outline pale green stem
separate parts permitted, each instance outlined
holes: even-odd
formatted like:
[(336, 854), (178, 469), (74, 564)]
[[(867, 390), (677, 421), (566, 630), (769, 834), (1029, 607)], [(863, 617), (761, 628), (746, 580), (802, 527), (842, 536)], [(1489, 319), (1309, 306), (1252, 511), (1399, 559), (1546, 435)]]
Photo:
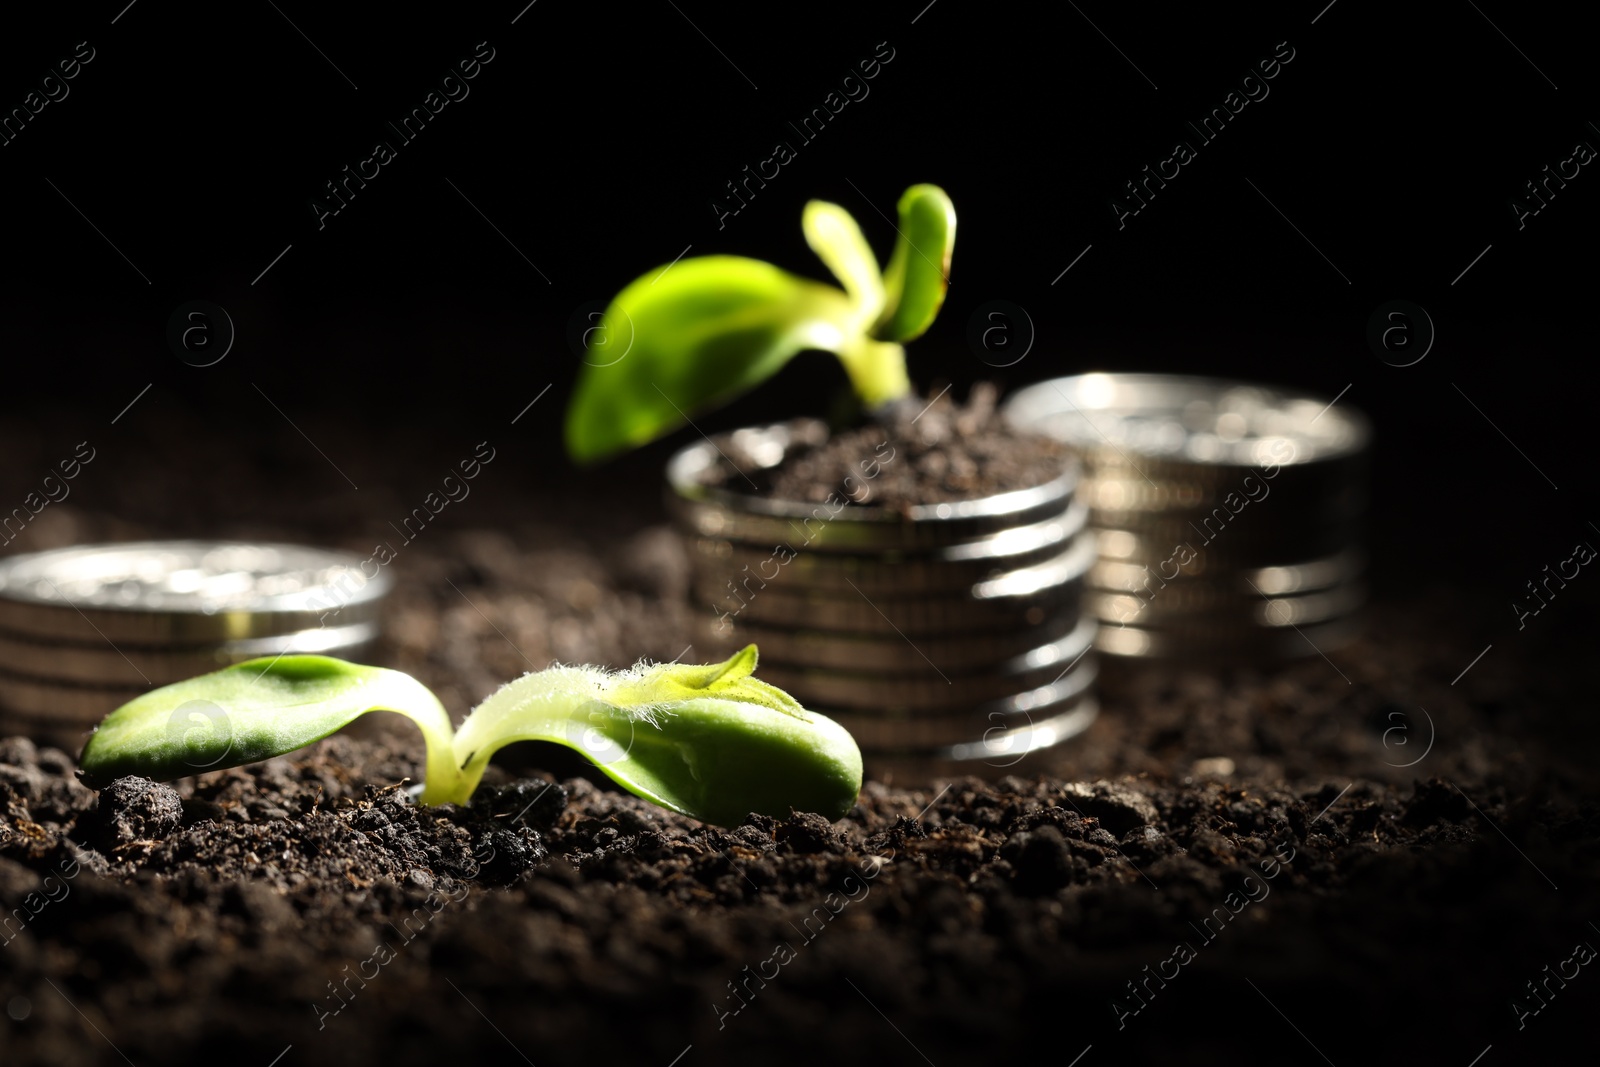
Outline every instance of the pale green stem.
[(912, 388), (907, 369), (904, 347), (898, 343), (877, 341), (863, 334), (846, 342), (837, 353), (846, 370), (855, 391), (867, 409), (872, 410), (911, 394)]
[(443, 799), (464, 804), (475, 790), (493, 753), (505, 745), (518, 741), (548, 741), (582, 749), (593, 747), (584, 745), (589, 713), (618, 715), (620, 710), (595, 701), (606, 685), (605, 673), (592, 668), (557, 667), (524, 676), (502, 687), (472, 711), (455, 736), (453, 744), (453, 773), (452, 794)]
[(426, 805), (436, 805), (460, 798), (458, 802), (464, 802), (471, 789), (462, 794), (459, 787), (461, 776), (454, 758), (453, 743), (454, 732), (449, 714), (431, 690), (403, 672), (379, 668), (369, 668), (373, 673), (363, 680), (362, 690), (370, 708), (395, 711), (416, 723), (424, 738), (426, 750), (425, 782), (418, 801)]

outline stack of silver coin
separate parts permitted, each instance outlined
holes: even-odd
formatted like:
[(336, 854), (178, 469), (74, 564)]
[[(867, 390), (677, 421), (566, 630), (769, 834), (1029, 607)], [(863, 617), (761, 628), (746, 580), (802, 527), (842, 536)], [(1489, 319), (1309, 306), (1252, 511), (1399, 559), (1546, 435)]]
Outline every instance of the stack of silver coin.
[(258, 657), (302, 652), (358, 658), (378, 636), (380, 605), (394, 583), (373, 560), (313, 548), (263, 543), (174, 541), (81, 546), (18, 556), (0, 563), (0, 735), (18, 733), (74, 748), (108, 712), (147, 690)]
[(1195, 377), (1094, 373), (1047, 381), (1018, 391), (1005, 406), (1006, 417), (1019, 428), (1045, 432), (1071, 445), (1086, 464), (1085, 497), (1101, 555), (1089, 577), (1088, 609), (1102, 622), (1095, 644), (1102, 651), (1116, 656), (1216, 662), (1252, 662), (1314, 655), (1352, 640), (1366, 594), (1362, 542), (1370, 429), (1364, 417), (1350, 408), (1273, 387)]
[(704, 473), (726, 461), (723, 451), (775, 467), (793, 447), (820, 444), (828, 434), (821, 422), (799, 421), (737, 431), (721, 444), (707, 440), (681, 451), (669, 465), (670, 503), (689, 542), (699, 623), (694, 633), (696, 657), (706, 661), (754, 642), (760, 649), (760, 677), (847, 726), (864, 752), (1003, 766), (1082, 731), (1094, 719), (1094, 621), (1081, 615), (1085, 578), (1096, 557), (1086, 506), (1076, 500), (1077, 464), (1043, 487), (973, 500), (898, 510), (844, 501), (845, 486), (826, 504), (802, 504), (705, 486)]

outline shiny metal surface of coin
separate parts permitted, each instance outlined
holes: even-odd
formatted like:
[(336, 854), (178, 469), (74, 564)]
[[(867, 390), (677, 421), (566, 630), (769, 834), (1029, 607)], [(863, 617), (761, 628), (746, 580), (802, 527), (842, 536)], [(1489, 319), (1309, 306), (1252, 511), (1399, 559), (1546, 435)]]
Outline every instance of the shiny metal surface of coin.
[(845, 711), (827, 713), (848, 730), (863, 748), (873, 752), (920, 751), (925, 752), (959, 746), (968, 754), (962, 758), (982, 758), (979, 752), (998, 758), (1016, 756), (1032, 750), (1037, 745), (1021, 743), (1022, 737), (1053, 724), (1058, 729), (1066, 724), (1063, 716), (1094, 703), (1093, 694), (1084, 690), (1035, 715), (1007, 716), (972, 711), (889, 719)]
[(1070, 634), (1080, 623), (1080, 614), (1075, 610), (1054, 615), (1038, 625), (993, 632), (967, 632), (952, 636), (918, 636), (914, 646), (899, 634), (880, 635), (794, 630), (775, 625), (759, 625), (735, 622), (721, 625), (715, 617), (699, 616), (695, 632), (695, 646), (706, 650), (707, 658), (725, 657), (753, 642), (759, 646), (763, 669), (772, 665), (852, 671), (912, 672), (924, 670), (929, 659), (947, 671), (964, 672), (986, 668), (1025, 654), (1042, 643), (1054, 642)]
[[(1189, 571), (1182, 563), (1187, 555), (1153, 565), (1101, 558), (1091, 569), (1088, 580), (1090, 588), (1109, 592), (1137, 594), (1152, 601), (1170, 595), (1200, 605), (1227, 602), (1239, 596), (1253, 597), (1286, 595), (1323, 589), (1357, 578), (1365, 568), (1365, 555), (1359, 549), (1348, 549), (1334, 555), (1299, 563), (1249, 568), (1228, 568), (1215, 573)], [(1200, 561), (1199, 553), (1189, 567)]]
[(850, 590), (869, 595), (910, 595), (969, 589), (974, 583), (1008, 570), (1045, 563), (1061, 553), (1087, 526), (1088, 508), (1077, 505), (1043, 522), (1022, 526), (958, 544), (923, 552), (880, 552), (869, 554), (797, 551), (787, 541), (771, 545), (751, 545), (719, 538), (689, 538), (691, 561), (698, 575), (707, 582), (723, 581), (733, 586), (748, 581), (780, 588)]
[(374, 563), (370, 577), (362, 568), (369, 560), (345, 553), (292, 545), (241, 542), (171, 541), (82, 546), (19, 556), (0, 564), (0, 629), (36, 640), (56, 639), (87, 644), (105, 642), (159, 647), (271, 636), (328, 625), (341, 626), (371, 621), (394, 579)]
[(1023, 568), (975, 584), (968, 589), (915, 597), (870, 597), (857, 590), (801, 590), (764, 587), (759, 581), (717, 585), (697, 577), (693, 584), (694, 598), (716, 615), (718, 622), (738, 622), (815, 631), (891, 635), (955, 635), (1032, 627), (1061, 612), (1074, 609), (1081, 598), (1085, 577), (1095, 559), (1093, 539), (1085, 532), (1067, 550), (1045, 564)]
[(1096, 640), (1096, 649), (1111, 656), (1160, 659), (1208, 664), (1237, 664), (1301, 658), (1329, 653), (1345, 646), (1360, 635), (1359, 619), (1352, 614), (1313, 625), (1288, 628), (1255, 628), (1244, 631), (1201, 633), (1172, 633), (1136, 626), (1105, 625), (1100, 628)]
[(1105, 452), (1109, 462), (1141, 468), (1146, 476), (1159, 483), (1168, 468), (1138, 462), (1171, 463), (1183, 482), (1209, 467), (1286, 468), (1348, 457), (1365, 450), (1372, 436), (1367, 419), (1354, 410), (1271, 386), (1199, 377), (1151, 374), (1090, 373), (1042, 382), (1016, 392), (1003, 408), (1008, 419), (1017, 427), (1046, 433), (1087, 452)]
[(790, 668), (780, 664), (762, 664), (763, 679), (791, 693), (808, 707), (836, 708), (887, 720), (919, 718), (925, 715), (972, 712), (982, 718), (992, 712), (1004, 717), (1026, 711), (1034, 701), (1015, 704), (1018, 694), (1034, 693), (1042, 700), (1048, 688), (1051, 700), (1058, 701), (1088, 690), (1096, 676), (1097, 664), (1090, 652), (1097, 628), (1095, 620), (1085, 617), (1069, 635), (986, 669), (969, 673), (950, 673), (931, 661), (925, 661), (919, 671), (897, 674)]
[(301, 631), (284, 635), (241, 639), (208, 646), (158, 649), (130, 644), (49, 644), (27, 641), (0, 632), (0, 670), (16, 676), (71, 684), (105, 686), (162, 686), (253, 659), (293, 654), (315, 654), (354, 659), (380, 635), (377, 623), (371, 622)]
[(29, 724), (45, 724), (87, 730), (95, 726), (112, 711), (148, 690), (147, 687), (96, 687), (76, 686), (0, 673), (0, 719), (19, 719)]

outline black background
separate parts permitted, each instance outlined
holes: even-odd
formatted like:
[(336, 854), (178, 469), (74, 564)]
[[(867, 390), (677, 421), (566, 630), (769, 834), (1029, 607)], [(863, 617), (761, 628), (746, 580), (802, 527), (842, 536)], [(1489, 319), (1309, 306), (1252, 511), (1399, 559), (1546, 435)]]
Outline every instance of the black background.
[[(1348, 0), (1262, 7), (933, 3), (766, 5), (712, 3), (344, 5), (335, 13), (292, 2), (229, 5), (111, 0), (11, 23), (0, 45), (0, 105), (9, 110), (85, 39), (97, 56), (0, 154), (7, 220), (0, 307), (7, 375), (0, 413), (43, 420), (44, 454), (165, 419), (199, 420), (228, 435), (277, 435), (286, 416), (412, 429), (424, 449), (452, 461), (465, 438), (504, 440), (537, 488), (603, 477), (651, 477), (682, 435), (593, 475), (576, 475), (559, 449), (559, 418), (578, 363), (565, 342), (573, 312), (683, 252), (748, 254), (825, 278), (800, 236), (799, 211), (812, 196), (843, 203), (886, 255), (896, 197), (913, 181), (943, 184), (960, 216), (952, 286), (942, 319), (911, 351), (912, 375), (925, 391), (991, 377), (1009, 385), (1090, 369), (1159, 370), (1257, 378), (1344, 397), (1376, 420), (1375, 509), (1381, 576), (1426, 582), (1494, 572), (1509, 596), (1590, 529), (1590, 252), (1598, 193), (1587, 167), (1520, 231), (1509, 201), (1580, 140), (1599, 145), (1588, 44), (1574, 14), (1470, 3), (1396, 7)], [(321, 230), (310, 205), (326, 182), (357, 162), (481, 40), (495, 50), (465, 99), (450, 105)], [(1280, 41), (1295, 53), (1256, 101), (1121, 230), (1108, 202), (1147, 164), (1153, 166)], [(832, 357), (808, 354), (750, 398), (700, 421), (706, 430), (821, 409), (844, 381)], [(223, 305), (238, 331), (228, 358), (206, 369), (185, 365), (166, 344), (168, 316), (190, 299)], [(979, 305), (998, 298), (1026, 308), (1038, 336), (1023, 362), (997, 372), (969, 349), (966, 327)], [(1388, 366), (1367, 345), (1368, 316), (1394, 298), (1425, 306), (1438, 332), (1428, 357), (1408, 368)], [(895, 57), (814, 142), (801, 146), (788, 128), (885, 41)], [(782, 138), (799, 157), (721, 229), (710, 201)], [(154, 386), (114, 429), (107, 424), (148, 382)], [(404, 479), (373, 460), (361, 472), (368, 480)], [(552, 388), (514, 428), (509, 421), (549, 384)]]

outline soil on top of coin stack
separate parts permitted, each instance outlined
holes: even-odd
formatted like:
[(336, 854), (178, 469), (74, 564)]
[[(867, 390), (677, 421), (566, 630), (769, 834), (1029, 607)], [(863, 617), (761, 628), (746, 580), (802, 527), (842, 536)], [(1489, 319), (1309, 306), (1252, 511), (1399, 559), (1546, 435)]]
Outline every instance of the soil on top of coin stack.
[(975, 384), (964, 407), (944, 392), (931, 402), (911, 397), (890, 406), (866, 424), (835, 433), (821, 444), (795, 447), (775, 466), (763, 467), (730, 437), (718, 440), (725, 457), (702, 477), (706, 484), (742, 493), (753, 481), (755, 496), (817, 504), (829, 501), (902, 510), (920, 505), (962, 501), (1041, 486), (1059, 476), (1070, 452), (1054, 439), (1015, 430), (996, 411), (997, 388), (990, 383)]

